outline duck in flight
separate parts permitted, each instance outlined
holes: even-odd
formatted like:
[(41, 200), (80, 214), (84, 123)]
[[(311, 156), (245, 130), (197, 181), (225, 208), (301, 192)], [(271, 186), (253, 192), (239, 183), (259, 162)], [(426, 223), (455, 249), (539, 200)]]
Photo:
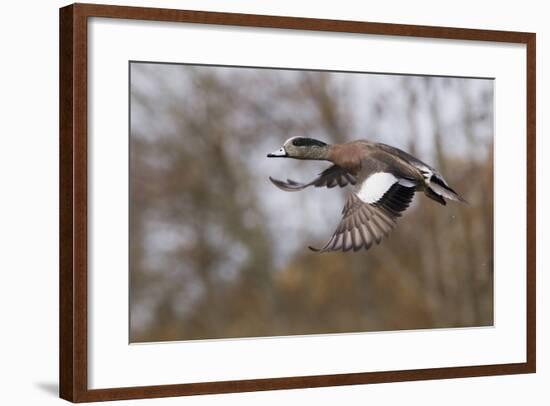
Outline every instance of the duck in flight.
[(318, 177), (307, 183), (300, 183), (287, 178), (286, 182), (270, 177), (271, 182), (280, 189), (291, 192), (299, 191), (311, 186), (332, 188), (352, 185), (354, 190), (348, 196), (342, 212), (342, 218), (333, 235), (322, 248), (308, 247), (315, 252), (343, 251), (369, 249), (374, 243), (378, 244), (395, 226), (396, 220), (410, 204), (416, 192), (423, 192), (426, 196), (440, 204), (446, 205), (446, 199), (462, 202), (467, 202), (450, 187), (444, 179), (435, 169), (409, 154), (397, 148), (381, 143), (359, 140), (341, 144), (328, 144), (315, 139), (303, 137), (292, 137), (286, 141), (280, 149), (266, 156), (270, 158), (292, 158), (296, 159), (330, 161), (332, 165), (320, 173)]

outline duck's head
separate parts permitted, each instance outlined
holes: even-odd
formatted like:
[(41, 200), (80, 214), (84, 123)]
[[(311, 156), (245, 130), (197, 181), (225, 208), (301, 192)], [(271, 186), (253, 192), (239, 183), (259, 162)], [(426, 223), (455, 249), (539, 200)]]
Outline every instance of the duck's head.
[(329, 145), (321, 141), (315, 139), (304, 137), (292, 137), (286, 141), (280, 149), (272, 153), (266, 155), (270, 158), (274, 157), (285, 158), (306, 159), (317, 160), (326, 160), (328, 157)]

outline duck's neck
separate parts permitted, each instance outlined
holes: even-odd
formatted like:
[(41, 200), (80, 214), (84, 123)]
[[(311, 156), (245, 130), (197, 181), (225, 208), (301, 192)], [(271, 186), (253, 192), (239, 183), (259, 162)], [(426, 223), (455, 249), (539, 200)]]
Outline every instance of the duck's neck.
[(308, 149), (306, 154), (302, 157), (302, 159), (311, 160), (330, 160), (330, 158), (331, 152), (330, 152), (332, 145), (327, 145), (323, 146), (316, 146)]

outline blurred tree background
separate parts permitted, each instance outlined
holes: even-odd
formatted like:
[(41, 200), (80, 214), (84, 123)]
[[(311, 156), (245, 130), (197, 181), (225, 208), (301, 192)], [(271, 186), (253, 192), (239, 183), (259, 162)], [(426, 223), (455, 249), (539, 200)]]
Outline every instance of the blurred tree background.
[[(493, 80), (476, 79), (158, 64), (132, 63), (130, 88), (130, 342), (135, 342), (453, 327), (493, 325)], [(444, 208), (419, 193), (388, 239), (366, 252), (317, 254), (308, 250), (307, 245), (322, 246), (339, 222), (346, 190), (308, 189), (299, 193), (286, 193), (272, 186), (267, 176), (308, 181), (329, 164), (324, 162), (267, 159), (265, 154), (279, 148), (288, 137), (301, 135), (336, 143), (365, 137), (404, 149), (440, 170), (452, 186), (468, 200), (469, 206), (451, 202)]]

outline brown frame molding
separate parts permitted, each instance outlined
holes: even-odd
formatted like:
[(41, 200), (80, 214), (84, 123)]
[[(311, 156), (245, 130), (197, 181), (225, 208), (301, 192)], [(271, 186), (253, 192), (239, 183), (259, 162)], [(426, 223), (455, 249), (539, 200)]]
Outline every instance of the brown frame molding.
[[(84, 4), (73, 4), (60, 9), (60, 215), (60, 352), (59, 363), (60, 397), (73, 402), (83, 402), (284, 389), (405, 381), (529, 373), (536, 372), (536, 160), (536, 35), (532, 33), (393, 24), (226, 13)], [(527, 116), (527, 265), (527, 294), (526, 363), (521, 363), (343, 374), (260, 379), (101, 389), (89, 389), (87, 383), (87, 99), (87, 17), (98, 17), (272, 28), (448, 39), (517, 43), (527, 45), (527, 87), (526, 102)]]

